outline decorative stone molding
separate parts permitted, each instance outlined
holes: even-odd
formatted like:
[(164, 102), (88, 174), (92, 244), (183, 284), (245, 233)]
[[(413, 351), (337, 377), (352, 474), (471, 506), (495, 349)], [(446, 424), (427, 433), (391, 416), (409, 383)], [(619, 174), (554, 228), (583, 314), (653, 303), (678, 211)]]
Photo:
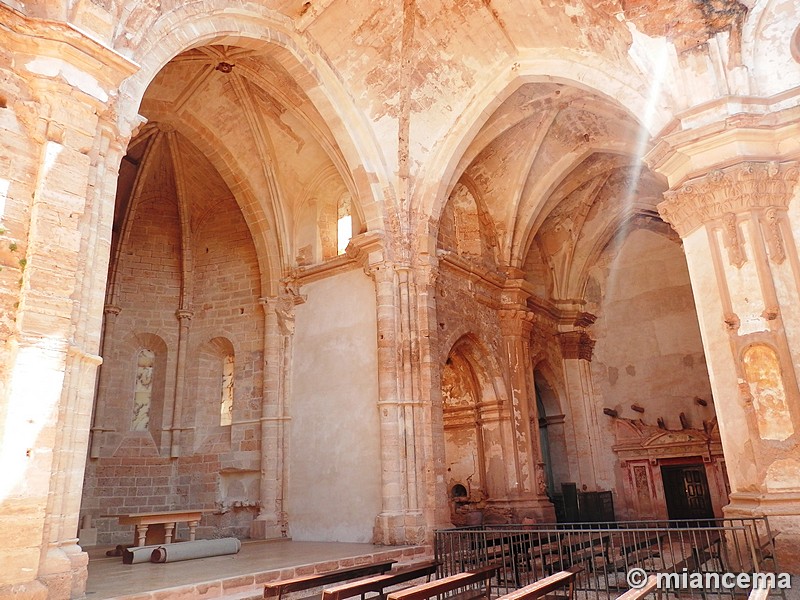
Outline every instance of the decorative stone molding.
[(536, 319), (535, 313), (529, 310), (519, 309), (503, 309), (498, 312), (500, 319), (501, 332), (505, 335), (518, 336), (529, 336), (531, 332)]
[(738, 224), (737, 216), (733, 211), (722, 215), (723, 233), (723, 242), (728, 252), (729, 261), (731, 265), (740, 268), (745, 264), (746, 258)]
[(535, 467), (536, 471), (536, 490), (538, 495), (543, 496), (547, 495), (547, 478), (545, 468), (545, 463), (541, 462), (537, 462)]
[(586, 312), (579, 312), (573, 324), (576, 327), (581, 328), (585, 328), (593, 325), (597, 318), (597, 316), (593, 314)]
[(723, 218), (728, 213), (738, 213), (757, 208), (786, 207), (799, 174), (797, 161), (782, 162), (753, 162), (749, 161), (713, 171), (704, 176), (691, 179), (678, 189), (664, 193), (665, 200), (657, 206), (660, 216), (674, 227), (683, 238), (704, 223)]
[(595, 340), (591, 339), (587, 333), (583, 331), (570, 331), (558, 333), (558, 337), (561, 347), (562, 357), (565, 359), (580, 359), (592, 361), (593, 349), (595, 344)]
[(777, 264), (782, 264), (786, 258), (786, 252), (780, 225), (781, 217), (781, 211), (774, 207), (770, 207), (765, 212), (765, 222), (766, 220), (765, 232), (766, 242), (769, 256), (772, 261)]

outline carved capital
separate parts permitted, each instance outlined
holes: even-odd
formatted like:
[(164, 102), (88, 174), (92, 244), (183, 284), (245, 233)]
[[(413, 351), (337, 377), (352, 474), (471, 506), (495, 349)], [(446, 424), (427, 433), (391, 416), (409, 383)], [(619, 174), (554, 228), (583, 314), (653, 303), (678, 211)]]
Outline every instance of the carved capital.
[(119, 315), (122, 309), (117, 306), (109, 304), (104, 305), (104, 315), (115, 316)]
[(379, 283), (393, 282), (395, 277), (396, 269), (394, 264), (388, 261), (379, 261), (381, 262), (371, 263), (364, 267), (364, 272), (370, 277), (374, 279), (376, 283), (381, 284)]
[(736, 214), (757, 208), (786, 207), (799, 174), (797, 161), (782, 162), (752, 162), (748, 161), (710, 172), (706, 175), (689, 180), (678, 189), (664, 193), (664, 201), (657, 206), (663, 220), (671, 224), (683, 238), (703, 224), (722, 219), (728, 213)]
[(258, 299), (268, 319), (272, 317), (276, 318), (278, 329), (282, 335), (290, 336), (294, 333), (295, 325), (295, 307), (299, 304), (303, 304), (304, 296), (287, 293), (279, 296), (271, 296)]
[(176, 317), (182, 325), (189, 323), (193, 317), (194, 312), (190, 310), (180, 309), (176, 311)]
[(595, 340), (591, 339), (585, 331), (570, 331), (557, 334), (560, 341), (562, 356), (565, 359), (580, 359), (592, 361), (593, 349), (595, 344)]
[(536, 314), (529, 310), (519, 309), (503, 309), (498, 312), (500, 319), (501, 332), (505, 336), (516, 336), (529, 337), (536, 319)]

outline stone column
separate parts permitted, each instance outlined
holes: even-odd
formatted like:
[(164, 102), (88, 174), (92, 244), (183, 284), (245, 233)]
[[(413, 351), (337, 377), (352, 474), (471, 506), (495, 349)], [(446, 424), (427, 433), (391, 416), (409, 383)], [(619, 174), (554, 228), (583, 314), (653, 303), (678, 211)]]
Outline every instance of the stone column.
[(181, 309), (175, 312), (179, 323), (179, 333), (177, 345), (177, 353), (176, 376), (172, 410), (170, 457), (175, 458), (181, 456), (181, 433), (184, 428), (182, 424), (182, 406), (184, 397), (186, 370), (186, 358), (191, 321), (194, 312)]
[(800, 543), (800, 393), (798, 389), (798, 366), (800, 357), (800, 258), (794, 232), (798, 222), (796, 198), (792, 204), (798, 173), (797, 162), (744, 161), (694, 177), (665, 194), (658, 211), (682, 237), (695, 299), (731, 489), (730, 504), (723, 509), (726, 516), (769, 515), (772, 527), (782, 532), (778, 539), (781, 569), (797, 567), (796, 549)]
[(422, 464), (420, 489), (421, 507), (428, 527), (450, 527), (450, 508), (446, 483), (445, 445), (441, 387), (441, 368), (439, 363), (438, 328), (436, 313), (436, 297), (435, 290), (438, 267), (437, 260), (426, 253), (416, 256), (417, 262), (414, 267), (414, 280), (416, 293), (418, 317), (417, 321), (418, 347), (420, 415), (421, 427), (417, 430), (418, 460)]
[(555, 510), (547, 495), (546, 476), (538, 431), (538, 420), (533, 379), (533, 366), (531, 362), (530, 343), (535, 317), (534, 312), (522, 307), (521, 299), (517, 299), (518, 307), (499, 310), (500, 321), (509, 368), (509, 383), (511, 406), (508, 412), (511, 443), (509, 462), (514, 468), (514, 477), (510, 482), (510, 498), (517, 499), (510, 508), (516, 518), (531, 517), (541, 522), (555, 522)]
[(381, 435), (382, 485), (383, 506), (381, 513), (377, 516), (374, 531), (374, 543), (393, 545), (423, 543), (426, 533), (425, 519), (419, 505), (418, 488), (418, 467), (415, 456), (417, 450), (415, 385), (411, 362), (414, 351), (411, 332), (416, 324), (411, 305), (414, 295), (410, 288), (410, 271), (406, 266), (380, 261), (369, 265), (368, 272), (375, 280), (377, 300), (379, 412)]
[[(104, 434), (107, 430), (105, 423), (105, 402), (101, 400), (107, 398), (107, 375), (104, 375), (104, 370), (101, 365), (98, 374), (98, 382), (96, 387), (93, 420), (91, 431), (90, 458), (100, 458)], [(104, 305), (104, 316), (100, 351), (99, 355), (103, 357), (107, 342), (113, 339), (116, 317), (121, 313), (121, 308), (113, 305)]]
[(290, 337), (293, 332), (293, 303), (290, 298), (268, 297), (260, 300), (265, 313), (264, 364), (264, 379), (262, 392), (261, 442), (260, 495), (260, 513), (251, 526), (251, 537), (257, 539), (269, 539), (285, 536), (284, 497), (285, 426), (285, 387), (288, 380), (287, 365)]
[(573, 451), (569, 453), (571, 472), (579, 488), (594, 491), (602, 488), (608, 489), (614, 486), (613, 474), (605, 472), (602, 466), (603, 462), (596, 459), (596, 453), (599, 449), (608, 447), (608, 441), (601, 439), (591, 373), (591, 364), (594, 342), (585, 331), (583, 327), (594, 322), (594, 316), (582, 313), (571, 330), (559, 333), (559, 340), (563, 362), (566, 391), (566, 399), (565, 411), (572, 429), (570, 438), (574, 440)]

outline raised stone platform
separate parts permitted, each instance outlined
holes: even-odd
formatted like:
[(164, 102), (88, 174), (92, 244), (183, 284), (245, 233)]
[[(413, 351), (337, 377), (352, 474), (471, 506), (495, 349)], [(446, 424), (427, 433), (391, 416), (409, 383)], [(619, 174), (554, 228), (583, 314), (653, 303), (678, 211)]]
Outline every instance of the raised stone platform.
[(361, 564), (381, 559), (394, 559), (400, 562), (409, 562), (431, 556), (432, 548), (423, 546), (391, 547), (368, 544), (329, 542), (300, 542), (282, 540), (278, 541), (244, 541), (238, 554), (173, 563), (124, 565), (121, 558), (105, 557), (105, 548), (89, 549), (89, 576), (87, 586), (87, 598), (95, 600), (191, 600), (217, 598), (227, 600), (248, 600), (262, 597), (264, 584), (271, 581)]

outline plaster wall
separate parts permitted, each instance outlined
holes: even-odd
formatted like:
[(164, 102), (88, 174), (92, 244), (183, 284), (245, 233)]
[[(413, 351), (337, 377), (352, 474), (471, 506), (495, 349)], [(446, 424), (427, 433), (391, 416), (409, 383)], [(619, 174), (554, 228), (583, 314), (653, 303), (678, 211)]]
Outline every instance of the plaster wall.
[(292, 389), (289, 407), (288, 506), (291, 537), (296, 540), (371, 542), (374, 519), (381, 509), (381, 455), (378, 407), (376, 297), (374, 283), (361, 270), (354, 270), (303, 286), (300, 291), (308, 299), (296, 308), (296, 324), (293, 347)]
[[(593, 268), (587, 288), (588, 310), (599, 317), (590, 330), (596, 341), (591, 367), (596, 397), (595, 408), (606, 447), (596, 454), (606, 465), (605, 473), (613, 473), (618, 459), (612, 450), (615, 440), (614, 418), (603, 414), (603, 409), (613, 409), (620, 418), (641, 421), (655, 427), (660, 417), (668, 430), (682, 430), (681, 412), (689, 428), (701, 430), (715, 415), (709, 380), (686, 263), (680, 243), (668, 235), (664, 224), (654, 226), (640, 219), (634, 222), (616, 243), (612, 242), (604, 251)], [(598, 482), (601, 487), (610, 486), (623, 490), (618, 480)], [(618, 496), (614, 500), (621, 506), (630, 500)], [(633, 410), (633, 405), (640, 407), (644, 412)], [(707, 405), (702, 406), (697, 399), (705, 401)]]
[[(644, 227), (633, 226), (619, 247), (608, 247), (592, 271), (592, 279), (589, 284), (591, 308), (597, 311), (598, 318), (590, 331), (597, 341), (592, 366), (599, 403), (598, 410), (611, 407), (623, 418), (642, 419), (654, 425), (660, 416), (669, 429), (682, 429), (679, 414), (683, 411), (693, 428), (702, 427), (702, 422), (714, 416), (709, 382), (685, 258), (680, 243)], [(645, 409), (642, 414), (631, 409), (633, 403)], [(705, 400), (709, 406), (696, 404), (695, 397)]]

